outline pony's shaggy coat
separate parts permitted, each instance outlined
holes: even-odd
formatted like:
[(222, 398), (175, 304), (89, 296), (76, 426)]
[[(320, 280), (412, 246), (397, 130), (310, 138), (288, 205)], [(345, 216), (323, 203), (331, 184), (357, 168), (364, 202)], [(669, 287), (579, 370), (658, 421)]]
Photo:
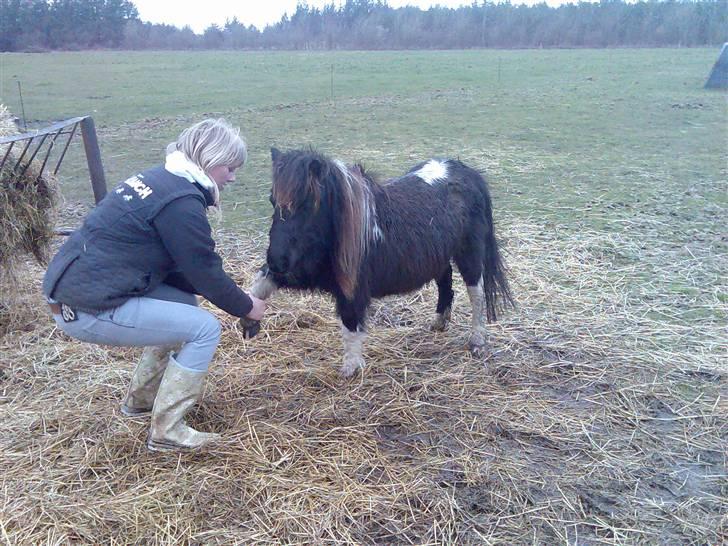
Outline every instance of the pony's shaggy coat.
[[(494, 232), (491, 201), (485, 180), (478, 172), (457, 160), (431, 160), (415, 166), (403, 176), (378, 185), (360, 165), (347, 166), (308, 149), (282, 153), (272, 148), (273, 176), (271, 199), (274, 208), (266, 266), (252, 289), (253, 295), (270, 296), (271, 286), (323, 290), (334, 295), (338, 313), (346, 330), (351, 333), (363, 332), (366, 311), (371, 299), (415, 290), (434, 279), (438, 287), (437, 317), (434, 326), (440, 330), (446, 326), (453, 298), (451, 261), (456, 264), (467, 286), (474, 313), (470, 345), (475, 354), (482, 354), (486, 348), (484, 320), (495, 321), (501, 305), (512, 301)], [(348, 376), (364, 365), (360, 350), (361, 336), (344, 336), (346, 352), (342, 372)]]

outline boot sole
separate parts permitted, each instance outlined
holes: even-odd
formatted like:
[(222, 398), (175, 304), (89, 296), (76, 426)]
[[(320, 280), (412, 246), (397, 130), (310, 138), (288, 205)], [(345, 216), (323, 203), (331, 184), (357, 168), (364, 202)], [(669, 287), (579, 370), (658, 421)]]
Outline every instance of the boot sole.
[(120, 406), (120, 412), (124, 417), (131, 418), (150, 416), (152, 412), (152, 408), (147, 409), (143, 410), (130, 408), (124, 405)]
[(155, 442), (148, 440), (146, 445), (148, 450), (154, 452), (187, 452), (192, 451), (199, 448), (193, 448), (176, 444), (159, 442)]
[(156, 441), (148, 437), (146, 444), (148, 450), (155, 452), (170, 452), (174, 451), (179, 452), (185, 452), (198, 451), (210, 446), (221, 438), (216, 438), (210, 439), (204, 443), (198, 446), (188, 446), (170, 442)]

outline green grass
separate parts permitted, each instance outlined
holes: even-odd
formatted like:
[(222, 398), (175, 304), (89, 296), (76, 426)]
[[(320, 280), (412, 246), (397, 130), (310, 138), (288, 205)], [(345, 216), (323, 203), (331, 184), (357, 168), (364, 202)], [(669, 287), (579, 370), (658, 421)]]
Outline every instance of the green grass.
[[(189, 124), (205, 116), (222, 115), (242, 127), (250, 148), (250, 160), (224, 198), (226, 226), (244, 231), (265, 231), (268, 213), (269, 147), (313, 146), (347, 161), (359, 161), (384, 177), (394, 176), (429, 156), (455, 156), (489, 173), (497, 222), (504, 225), (531, 221), (570, 237), (586, 231), (613, 234), (614, 248), (605, 250), (612, 270), (636, 265), (634, 292), (654, 291), (695, 300), (694, 290), (705, 296), (723, 292), (720, 271), (725, 265), (725, 240), (727, 112), (725, 94), (701, 89), (718, 52), (711, 49), (611, 50), (449, 51), (417, 52), (96, 52), (0, 55), (0, 100), (18, 115), (20, 111), (16, 80), (21, 81), (26, 115), (36, 124), (89, 113), (96, 120), (109, 185), (161, 160), (165, 145)], [(90, 201), (91, 194), (80, 149), (77, 145), (61, 171), (63, 191), (68, 199)]]
[[(624, 50), (282, 53), (256, 52), (97, 52), (0, 55), (0, 100), (19, 116), (20, 108), (16, 80), (21, 81), (27, 118), (38, 123), (91, 113), (99, 128), (109, 181), (113, 182), (160, 158), (164, 144), (189, 122), (207, 115), (223, 114), (242, 127), (250, 145), (252, 161), (242, 174), (242, 184), (258, 186), (267, 182), (267, 150), (270, 144), (297, 146), (310, 144), (348, 160), (361, 159), (384, 175), (394, 175), (428, 155), (455, 155), (489, 169), (501, 209), (526, 214), (543, 206), (579, 208), (591, 198), (619, 202), (661, 197), (668, 191), (685, 190), (697, 186), (711, 194), (700, 196), (725, 202), (725, 194), (714, 183), (725, 178), (726, 113), (723, 95), (701, 89), (715, 55), (713, 50), (685, 49), (677, 50)], [(236, 201), (251, 195), (240, 188), (232, 193)], [(73, 196), (79, 181), (64, 181)], [(332, 66), (334, 79), (333, 102), (331, 95)]]

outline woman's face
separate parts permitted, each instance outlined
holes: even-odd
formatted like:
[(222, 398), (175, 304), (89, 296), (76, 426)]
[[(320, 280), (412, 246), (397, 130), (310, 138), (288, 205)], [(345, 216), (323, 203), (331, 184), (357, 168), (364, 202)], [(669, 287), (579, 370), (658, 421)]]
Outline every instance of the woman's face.
[(215, 182), (220, 191), (228, 184), (235, 181), (235, 175), (236, 167), (223, 166), (216, 166), (211, 168), (207, 171), (207, 175)]

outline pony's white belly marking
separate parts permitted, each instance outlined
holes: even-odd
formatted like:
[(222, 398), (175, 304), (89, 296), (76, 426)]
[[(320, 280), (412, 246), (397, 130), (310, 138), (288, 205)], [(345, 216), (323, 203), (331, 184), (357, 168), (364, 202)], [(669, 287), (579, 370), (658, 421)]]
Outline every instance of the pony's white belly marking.
[(430, 160), (413, 174), (421, 179), (428, 184), (432, 185), (439, 180), (444, 180), (447, 176), (447, 163), (436, 160)]

